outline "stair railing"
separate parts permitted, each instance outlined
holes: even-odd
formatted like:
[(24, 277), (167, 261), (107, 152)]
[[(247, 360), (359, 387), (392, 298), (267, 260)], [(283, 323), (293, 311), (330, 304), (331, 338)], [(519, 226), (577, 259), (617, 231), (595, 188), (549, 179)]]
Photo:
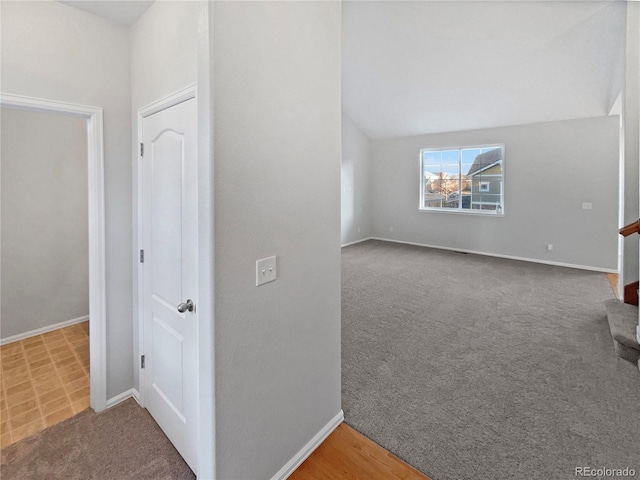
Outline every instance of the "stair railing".
[[(623, 301), (628, 304), (635, 305), (637, 306), (639, 302), (639, 295), (638, 290), (640, 287), (640, 282), (636, 281), (631, 283), (624, 286)], [(638, 220), (627, 225), (618, 230), (620, 235), (626, 237), (635, 233), (640, 233), (640, 218)]]
[(639, 233), (640, 231), (640, 219), (627, 225), (619, 229), (619, 234), (624, 235), (622, 236), (626, 237), (635, 233)]

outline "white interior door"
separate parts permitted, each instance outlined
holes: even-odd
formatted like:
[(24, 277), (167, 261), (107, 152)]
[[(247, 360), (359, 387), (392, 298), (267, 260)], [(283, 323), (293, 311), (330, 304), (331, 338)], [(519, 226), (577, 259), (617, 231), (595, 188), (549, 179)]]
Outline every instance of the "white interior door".
[(142, 217), (143, 278), (144, 352), (144, 402), (147, 409), (192, 469), (196, 471), (197, 446), (198, 350), (197, 277), (197, 101), (193, 98), (144, 118), (142, 127), (143, 147)]

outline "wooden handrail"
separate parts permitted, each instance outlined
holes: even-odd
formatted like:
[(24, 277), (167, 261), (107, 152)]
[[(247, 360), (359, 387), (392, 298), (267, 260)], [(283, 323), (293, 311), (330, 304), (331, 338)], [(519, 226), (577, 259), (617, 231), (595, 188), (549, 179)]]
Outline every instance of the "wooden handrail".
[(640, 219), (623, 227), (619, 230), (619, 234), (623, 235), (625, 237), (635, 233), (639, 233), (640, 231)]

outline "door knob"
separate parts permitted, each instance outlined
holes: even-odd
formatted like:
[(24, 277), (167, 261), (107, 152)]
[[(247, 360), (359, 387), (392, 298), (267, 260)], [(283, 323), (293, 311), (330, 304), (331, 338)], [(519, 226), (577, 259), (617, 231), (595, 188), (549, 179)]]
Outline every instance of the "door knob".
[(184, 303), (180, 303), (177, 307), (178, 312), (183, 313), (187, 311), (192, 312), (194, 311), (194, 305), (193, 300), (189, 299)]

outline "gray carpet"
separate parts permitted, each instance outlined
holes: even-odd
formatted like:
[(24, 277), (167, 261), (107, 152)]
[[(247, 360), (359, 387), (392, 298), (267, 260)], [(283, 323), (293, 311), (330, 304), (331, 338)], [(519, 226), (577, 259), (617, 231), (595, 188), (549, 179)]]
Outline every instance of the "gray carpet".
[(2, 479), (95, 480), (188, 480), (196, 477), (148, 413), (131, 399), (98, 414), (89, 409), (73, 417), (7, 447), (1, 451), (0, 475)]
[(474, 479), (500, 480), (531, 479), (575, 479), (575, 466), (634, 468), (640, 479), (640, 371), (615, 355), (602, 301), (613, 296), (605, 274), (375, 241), (370, 241), (342, 249), (343, 275), (342, 345), (343, 405), (346, 422), (435, 480)]

